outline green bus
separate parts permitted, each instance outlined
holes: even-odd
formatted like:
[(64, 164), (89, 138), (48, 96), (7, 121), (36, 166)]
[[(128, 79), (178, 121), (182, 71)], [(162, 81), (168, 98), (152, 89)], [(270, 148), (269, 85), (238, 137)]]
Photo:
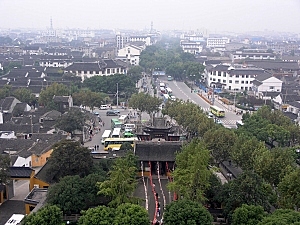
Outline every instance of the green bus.
[(111, 119), (111, 129), (118, 128), (122, 128), (122, 124), (123, 125), (119, 120), (114, 118), (115, 119)]
[(210, 106), (210, 112), (217, 117), (225, 117), (225, 111), (222, 109), (216, 106)]

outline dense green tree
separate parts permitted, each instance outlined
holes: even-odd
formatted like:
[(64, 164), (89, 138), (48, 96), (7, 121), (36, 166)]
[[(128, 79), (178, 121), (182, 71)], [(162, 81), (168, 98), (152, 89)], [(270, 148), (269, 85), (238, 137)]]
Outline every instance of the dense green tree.
[(10, 96), (11, 94), (11, 88), (13, 88), (9, 85), (4, 85), (3, 88), (0, 88), (0, 99), (2, 99)]
[(49, 165), (49, 169), (47, 170), (48, 174), (52, 176), (57, 181), (62, 177), (70, 175), (75, 175), (84, 176), (89, 174), (93, 166), (92, 156), (91, 158), (90, 152), (86, 147), (82, 147), (80, 143), (70, 140), (64, 140), (59, 142), (53, 146), (53, 151), (48, 161)]
[(54, 83), (52, 85), (47, 87), (46, 89), (42, 90), (39, 96), (39, 104), (47, 107), (56, 109), (57, 107), (55, 103), (53, 101), (53, 97), (56, 96), (65, 96), (70, 94), (69, 91), (68, 87), (62, 84)]
[(300, 198), (299, 194), (300, 190), (300, 169), (298, 168), (297, 168), (284, 176), (278, 186), (279, 202), (279, 206), (282, 208), (295, 209), (299, 209), (300, 207)]
[(270, 215), (264, 218), (258, 225), (299, 225), (300, 223), (300, 212), (299, 212), (292, 210), (288, 210), (278, 209)]
[(112, 169), (109, 173), (109, 177), (107, 180), (98, 183), (99, 190), (98, 194), (104, 195), (111, 198), (110, 206), (118, 206), (124, 203), (136, 203), (138, 200), (132, 195), (137, 185), (136, 175), (137, 171), (137, 167), (136, 156), (129, 150), (124, 158), (117, 158), (114, 163)]
[(22, 225), (63, 225), (64, 223), (62, 219), (62, 212), (59, 207), (58, 207), (54, 205), (47, 205), (43, 207), (36, 212), (30, 214), (26, 216), (25, 217), (22, 221)]
[(262, 221), (266, 214), (264, 211), (263, 207), (260, 206), (250, 205), (243, 204), (242, 206), (235, 209), (233, 214), (232, 217), (232, 225), (256, 225), (260, 222)]
[(9, 156), (9, 155), (0, 154), (0, 184), (7, 184), (9, 182), (10, 176), (8, 170), (9, 172), (9, 168), (11, 161), (11, 160)]
[(292, 144), (298, 143), (299, 137), (300, 132), (299, 127), (293, 124), (288, 117), (284, 116), (281, 111), (275, 110), (271, 110), (271, 108), (267, 106), (264, 106), (251, 116), (244, 117), (243, 121), (244, 125), (237, 131), (240, 132), (255, 136), (259, 140), (265, 142), (272, 147), (279, 146), (288, 146)]
[(186, 102), (179, 100), (175, 100), (177, 101), (168, 101), (165, 105), (165, 107), (162, 111), (163, 114), (168, 115), (173, 119), (174, 118), (178, 124), (184, 128), (184, 129), (188, 134), (190, 138), (195, 137), (203, 137), (205, 133), (209, 130), (214, 128), (216, 125), (213, 120), (209, 119), (203, 112), (201, 108), (199, 106), (188, 101)]
[(163, 224), (168, 225), (211, 225), (213, 220), (212, 216), (211, 215), (206, 208), (205, 208), (200, 204), (197, 202), (195, 202), (187, 200), (177, 200), (179, 201), (174, 201), (167, 205), (166, 208), (164, 215), (164, 219)]
[(81, 111), (80, 109), (74, 108), (72, 109), (71, 109), (66, 113), (61, 115), (60, 118), (57, 119), (55, 126), (56, 127), (71, 134), (72, 135), (75, 130), (82, 130), (83, 127), (85, 123), (85, 116)]
[(253, 170), (256, 162), (260, 159), (259, 157), (263, 155), (264, 152), (269, 152), (269, 150), (268, 150), (263, 142), (259, 141), (254, 137), (250, 136), (250, 137), (244, 134), (240, 134), (236, 140), (231, 150), (230, 157), (234, 162), (244, 170)]
[(90, 78), (85, 79), (83, 83), (83, 87), (90, 89), (93, 92), (101, 92), (107, 94), (116, 95), (117, 91), (117, 86), (118, 88), (118, 93), (119, 97), (128, 98), (134, 93), (136, 92), (136, 83), (139, 79), (136, 80), (129, 76), (130, 75), (120, 74), (114, 74), (116, 75), (106, 76), (94, 76)]
[(295, 167), (294, 153), (292, 149), (287, 149), (289, 148), (284, 149), (280, 148), (275, 148), (270, 151), (263, 151), (256, 159), (254, 167), (254, 171), (257, 173), (268, 182), (272, 185), (277, 186), (282, 178), (288, 173)]
[(66, 176), (62, 178), (61, 178), (59, 182), (55, 184), (50, 186), (48, 192), (47, 197), (47, 201), (48, 203), (56, 205), (62, 209), (64, 213), (79, 213), (81, 210), (86, 208), (85, 189), (84, 190), (85, 187), (81, 178), (77, 175), (75, 176)]
[(137, 65), (138, 66), (133, 66), (127, 71), (127, 75), (131, 77), (133, 80), (137, 81), (142, 77), (142, 73), (144, 70), (141, 66)]
[(270, 185), (264, 182), (262, 178), (253, 172), (248, 171), (244, 172), (236, 178), (223, 185), (223, 189), (219, 192), (219, 199), (221, 199), (223, 203), (224, 209), (224, 213), (227, 215), (231, 215), (235, 209), (242, 206), (242, 204), (262, 206), (264, 210), (269, 211), (270, 205), (269, 201), (273, 193)]
[(120, 150), (134, 150), (132, 146), (129, 142), (125, 142), (121, 145)]
[(150, 222), (148, 214), (145, 208), (141, 207), (143, 206), (127, 203), (119, 205), (116, 209), (115, 216), (113, 224), (116, 225), (148, 225)]
[(82, 211), (82, 215), (79, 220), (78, 223), (78, 225), (109, 225), (113, 224), (116, 210), (113, 208), (108, 207), (104, 206), (98, 206), (94, 208), (89, 208), (88, 210), (84, 211)]
[(233, 148), (233, 146), (237, 138), (235, 133), (232, 130), (224, 128), (225, 127), (220, 127), (220, 128), (207, 131), (204, 136), (204, 142), (216, 161), (220, 163), (226, 160), (229, 160), (231, 152)]
[(52, 204), (54, 204), (61, 208), (65, 213), (78, 213), (82, 210), (84, 210), (90, 207), (98, 204), (103, 203), (101, 198), (96, 194), (98, 193), (97, 182), (105, 180), (105, 176), (98, 174), (91, 174), (81, 179), (78, 175), (72, 176), (66, 176), (61, 178), (59, 182), (50, 186), (48, 192), (47, 197), (47, 201)]
[(177, 193), (180, 198), (182, 198), (194, 201), (200, 201), (204, 202), (206, 200), (204, 194), (209, 186), (209, 180), (212, 172), (208, 169), (208, 165), (210, 157), (209, 151), (205, 147), (204, 143), (196, 139), (194, 139), (188, 144), (182, 147), (182, 149), (176, 156), (176, 167), (172, 175), (174, 181), (168, 185), (169, 189)]
[(18, 88), (20, 89), (16, 89), (12, 94), (13, 96), (22, 102), (26, 103), (30, 105), (35, 102), (36, 98), (32, 93), (30, 89), (22, 88)]
[(152, 115), (152, 114), (159, 111), (159, 106), (161, 105), (162, 101), (162, 99), (155, 97), (153, 97), (148, 94), (141, 92), (142, 93), (134, 94), (133, 94), (129, 100), (129, 106), (133, 108), (133, 109), (137, 109), (142, 112), (147, 112), (151, 117)]

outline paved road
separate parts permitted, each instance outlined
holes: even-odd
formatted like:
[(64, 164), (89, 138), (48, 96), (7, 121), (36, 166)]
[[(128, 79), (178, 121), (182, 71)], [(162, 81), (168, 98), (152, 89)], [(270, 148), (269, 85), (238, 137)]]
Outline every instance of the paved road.
[[(200, 106), (205, 112), (209, 111), (210, 104), (207, 102), (196, 93), (191, 93), (191, 89), (183, 82), (177, 81), (168, 81), (161, 79), (162, 80), (167, 84), (167, 86), (171, 88), (174, 96), (177, 98), (187, 101), (188, 100)], [(215, 105), (225, 110), (225, 117), (220, 119), (226, 127), (235, 128), (236, 126), (236, 121), (241, 120), (242, 116), (240, 115), (236, 115), (236, 113), (232, 110), (234, 110), (233, 106), (229, 106), (225, 104), (224, 104), (217, 98), (215, 98), (214, 105)], [(201, 92), (203, 95), (207, 97), (207, 95), (203, 92)], [(198, 87), (197, 90), (201, 90)]]

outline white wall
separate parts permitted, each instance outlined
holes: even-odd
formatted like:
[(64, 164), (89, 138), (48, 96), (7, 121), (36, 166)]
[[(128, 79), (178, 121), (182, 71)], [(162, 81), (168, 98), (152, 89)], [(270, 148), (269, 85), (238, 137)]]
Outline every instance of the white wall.
[(24, 166), (27, 167), (31, 167), (32, 163), (31, 165), (31, 156), (27, 157), (29, 158), (24, 158), (19, 156), (18, 157), (13, 166), (20, 167)]
[(260, 92), (281, 92), (282, 86), (282, 81), (274, 77), (272, 77), (268, 79), (263, 81), (261, 85), (259, 86), (257, 91)]

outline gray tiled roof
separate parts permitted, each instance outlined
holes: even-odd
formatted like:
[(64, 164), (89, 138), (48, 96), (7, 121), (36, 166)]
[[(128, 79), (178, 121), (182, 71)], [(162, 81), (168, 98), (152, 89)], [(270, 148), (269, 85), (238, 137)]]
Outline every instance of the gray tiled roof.
[(181, 151), (180, 150), (182, 146), (182, 142), (177, 142), (163, 141), (159, 142), (145, 141), (140, 141), (136, 143), (136, 146), (135, 153), (138, 157), (138, 160), (143, 161), (175, 161), (175, 156), (177, 151)]
[(10, 167), (9, 169), (10, 177), (13, 178), (30, 178), (32, 173), (34, 170), (28, 167)]
[(249, 60), (245, 61), (248, 63), (267, 70), (281, 70), (279, 69), (288, 70), (299, 70), (299, 65), (296, 63), (298, 62), (287, 62), (279, 61), (265, 60), (259, 61), (261, 60), (255, 60), (247, 61)]
[(300, 109), (300, 102), (298, 101), (294, 101), (296, 102), (289, 102), (289, 106), (290, 105), (296, 108)]
[(260, 73), (260, 74), (256, 76), (256, 80), (261, 81), (261, 82), (268, 79), (272, 77), (272, 75), (270, 73), (266, 72), (262, 73)]

